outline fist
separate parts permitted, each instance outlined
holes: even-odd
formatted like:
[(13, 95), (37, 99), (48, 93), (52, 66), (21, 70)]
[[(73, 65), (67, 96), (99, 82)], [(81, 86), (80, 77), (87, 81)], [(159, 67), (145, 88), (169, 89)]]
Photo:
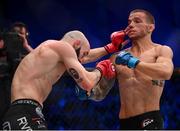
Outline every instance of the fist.
[(114, 66), (109, 59), (101, 61), (96, 65), (96, 69), (100, 70), (102, 76), (108, 79), (110, 79), (114, 78), (116, 74), (115, 71), (115, 67)]
[(121, 44), (124, 40), (125, 36), (125, 32), (123, 31), (115, 31), (117, 32), (113, 32), (111, 35), (111, 38), (112, 44), (119, 48), (119, 44)]
[(105, 50), (109, 53), (113, 53), (118, 51), (122, 49), (122, 47), (128, 43), (129, 43), (129, 40), (124, 40), (125, 36), (126, 35), (124, 31), (115, 31), (117, 32), (113, 32), (111, 35), (111, 43), (110, 43), (105, 46), (104, 45)]
[(139, 59), (133, 56), (128, 52), (124, 51), (123, 51), (121, 52), (117, 55), (117, 56), (115, 60), (115, 63), (118, 64), (126, 65), (130, 68), (135, 68), (138, 63), (140, 62)]

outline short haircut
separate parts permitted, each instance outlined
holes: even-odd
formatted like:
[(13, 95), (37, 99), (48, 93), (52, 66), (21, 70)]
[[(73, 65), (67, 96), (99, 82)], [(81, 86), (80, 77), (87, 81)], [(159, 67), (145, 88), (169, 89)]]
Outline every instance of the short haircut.
[(70, 31), (66, 33), (63, 37), (63, 39), (67, 39), (70, 38), (75, 40), (79, 40), (83, 43), (89, 43), (87, 39), (82, 32), (81, 32), (77, 30), (73, 30), (75, 31)]
[(148, 22), (151, 24), (155, 24), (155, 19), (153, 15), (148, 11), (143, 9), (134, 9), (136, 10), (132, 10), (130, 13), (130, 14), (138, 12), (142, 12), (146, 15), (147, 21)]
[(20, 31), (23, 27), (25, 29), (26, 33), (26, 37), (30, 36), (29, 35), (29, 32), (27, 27), (26, 24), (25, 24), (22, 22), (16, 22), (12, 24), (10, 30), (11, 31), (15, 32), (14, 31), (16, 32), (14, 28), (16, 27), (20, 28)]
[(25, 28), (27, 33), (28, 31), (26, 24), (25, 24), (22, 22), (15, 22), (15, 24), (14, 22), (11, 26), (12, 31), (14, 27)]

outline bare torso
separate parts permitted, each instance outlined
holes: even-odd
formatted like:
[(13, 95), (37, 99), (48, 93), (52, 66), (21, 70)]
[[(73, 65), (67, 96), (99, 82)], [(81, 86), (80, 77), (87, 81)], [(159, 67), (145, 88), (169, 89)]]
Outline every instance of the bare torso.
[[(130, 117), (146, 112), (154, 110), (159, 110), (159, 101), (163, 90), (164, 82), (165, 81), (159, 80), (152, 80), (152, 78), (146, 75), (139, 71), (130, 69), (127, 66), (119, 65), (117, 66), (116, 67), (117, 71), (120, 95), (121, 103), (121, 107), (119, 115), (120, 118), (126, 118)], [(159, 45), (155, 45), (154, 47), (149, 49), (138, 56), (133, 52), (131, 52), (131, 54), (137, 57), (142, 61), (149, 63), (155, 63), (158, 55), (158, 51)]]
[(44, 42), (38, 47), (29, 54), (22, 60), (15, 73), (12, 84), (12, 96), (11, 101), (13, 101), (17, 99), (22, 99), (24, 98), (29, 99), (33, 99), (37, 101), (38, 101), (42, 106), (44, 101), (47, 97), (52, 89), (52, 85), (61, 77), (65, 70), (65, 66), (61, 63), (61, 59), (60, 58), (49, 46), (53, 46), (53, 43), (56, 43), (60, 41), (49, 40)]

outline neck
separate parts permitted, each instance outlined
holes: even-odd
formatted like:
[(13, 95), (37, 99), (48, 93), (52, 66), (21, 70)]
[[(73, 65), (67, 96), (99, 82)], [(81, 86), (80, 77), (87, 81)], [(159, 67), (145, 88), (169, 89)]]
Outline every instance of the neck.
[(146, 37), (135, 39), (137, 40), (132, 40), (132, 44), (131, 51), (134, 52), (138, 52), (136, 53), (140, 54), (146, 51), (147, 50), (152, 48), (153, 46), (154, 48), (154, 44), (149, 36), (144, 36)]

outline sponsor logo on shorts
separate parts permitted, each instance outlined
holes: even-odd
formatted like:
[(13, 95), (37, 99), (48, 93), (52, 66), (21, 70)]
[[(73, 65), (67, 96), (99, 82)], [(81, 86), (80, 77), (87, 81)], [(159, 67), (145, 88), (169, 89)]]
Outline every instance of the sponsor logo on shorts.
[(36, 123), (38, 129), (43, 129), (41, 128), (46, 129), (46, 127), (42, 119), (38, 117), (39, 118), (32, 118), (32, 122), (35, 123)]
[(142, 122), (142, 126), (145, 127), (150, 124), (154, 122), (154, 120), (152, 119), (146, 119)]
[(32, 131), (32, 129), (29, 124), (26, 117), (22, 117), (18, 119), (17, 120), (18, 124), (21, 130)]
[(38, 113), (38, 116), (44, 120), (44, 114), (43, 116), (42, 111), (40, 107), (36, 107), (36, 110), (35, 108), (37, 115)]
[(3, 126), (3, 130), (11, 130), (10, 122), (9, 121), (5, 121), (7, 122), (4, 122), (2, 126)]

